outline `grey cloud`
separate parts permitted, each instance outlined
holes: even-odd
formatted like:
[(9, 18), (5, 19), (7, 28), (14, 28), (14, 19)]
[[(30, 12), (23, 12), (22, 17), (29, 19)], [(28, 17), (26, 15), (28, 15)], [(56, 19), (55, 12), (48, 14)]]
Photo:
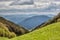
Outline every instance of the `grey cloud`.
[(17, 1), (15, 0), (0, 0), (1, 1)]
[(30, 5), (34, 4), (34, 1), (32, 0), (27, 0), (29, 1), (25, 0), (25, 1), (18, 0), (14, 2), (9, 5)]
[(56, 1), (60, 1), (60, 0), (54, 0)]

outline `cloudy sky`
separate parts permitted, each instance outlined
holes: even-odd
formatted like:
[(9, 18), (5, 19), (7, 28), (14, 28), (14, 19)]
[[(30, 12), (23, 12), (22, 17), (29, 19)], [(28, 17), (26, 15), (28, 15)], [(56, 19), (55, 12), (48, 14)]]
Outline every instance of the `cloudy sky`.
[(32, 8), (44, 8), (49, 6), (53, 4), (56, 4), (58, 7), (60, 4), (60, 0), (0, 0), (0, 7), (1, 9), (8, 8), (8, 9), (11, 8), (22, 9), (25, 8), (23, 9)]
[[(32, 11), (39, 12), (59, 12), (60, 10), (60, 0), (0, 0), (0, 12), (1, 12), (5, 11), (4, 12), (7, 10), (8, 11), (9, 9), (9, 11), (13, 10), (16, 11), (20, 10), (21, 13), (21, 11), (24, 12), (22, 11), (26, 12), (24, 11), (28, 12), (32, 12), (30, 11), (34, 12)], [(2, 10), (3, 8), (3, 11)], [(15, 9), (17, 10), (14, 10)], [(0, 14), (1, 14), (2, 13), (0, 13)]]

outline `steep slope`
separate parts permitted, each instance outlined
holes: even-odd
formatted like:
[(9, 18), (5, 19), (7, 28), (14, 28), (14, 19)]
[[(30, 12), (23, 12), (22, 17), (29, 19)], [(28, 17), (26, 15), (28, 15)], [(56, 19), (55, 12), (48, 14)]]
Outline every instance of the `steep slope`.
[(20, 24), (25, 28), (30, 31), (37, 27), (39, 25), (40, 25), (46, 21), (50, 19), (51, 18), (45, 15), (37, 15), (39, 16), (34, 16), (26, 19), (24, 20), (20, 23), (18, 24)]
[(60, 40), (60, 22), (58, 22), (53, 24), (43, 27), (45, 28), (43, 28), (39, 29), (32, 32), (19, 37), (17, 37), (10, 40)]
[[(1, 24), (6, 26), (1, 26), (0, 24), (1, 27), (0, 28), (3, 27), (3, 31), (4, 29), (7, 30), (5, 29), (6, 27), (8, 31), (17, 35), (17, 36), (27, 33), (28, 31), (22, 27), (14, 23), (9, 21), (2, 17), (0, 17), (0, 23), (3, 23)], [(8, 34), (8, 36), (9, 36), (9, 35)]]
[(39, 26), (34, 29), (34, 30), (39, 28), (42, 27), (52, 24), (58, 22), (60, 22), (60, 13), (57, 13), (59, 14), (53, 17), (49, 20), (45, 22), (40, 25), (37, 25)]
[(53, 18), (49, 20), (45, 23), (44, 24), (43, 26), (46, 25), (58, 22), (60, 22), (60, 13), (57, 13), (59, 14), (53, 17)]

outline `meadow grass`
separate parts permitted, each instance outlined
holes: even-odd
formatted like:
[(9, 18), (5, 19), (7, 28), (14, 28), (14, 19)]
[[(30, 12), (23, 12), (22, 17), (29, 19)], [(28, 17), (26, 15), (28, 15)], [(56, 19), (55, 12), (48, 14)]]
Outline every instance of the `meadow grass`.
[(51, 24), (42, 28), (39, 29), (27, 34), (17, 37), (16, 37), (12, 39), (9, 40), (60, 40), (60, 22), (52, 24)]
[(4, 37), (0, 37), (0, 40), (9, 40), (9, 39)]

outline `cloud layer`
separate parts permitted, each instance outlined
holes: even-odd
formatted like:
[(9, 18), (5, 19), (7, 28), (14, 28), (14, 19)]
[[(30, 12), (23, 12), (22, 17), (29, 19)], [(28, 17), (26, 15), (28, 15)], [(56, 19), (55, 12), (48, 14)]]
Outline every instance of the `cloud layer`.
[[(12, 12), (10, 11), (17, 12), (57, 12), (58, 11), (59, 13), (60, 9), (60, 0), (0, 0), (0, 7), (0, 12)], [(3, 11), (1, 11), (2, 10), (3, 8)]]
[[(32, 8), (44, 8), (49, 6), (53, 4), (60, 5), (60, 4), (59, 0), (0, 0), (0, 6), (2, 6), (6, 8), (17, 8), (15, 9), (19, 8), (20, 10), (21, 6), (23, 10), (24, 6), (28, 8), (31, 7)], [(33, 6), (34, 7), (32, 7), (32, 6)]]
[(33, 0), (20, 0), (18, 1), (19, 0), (15, 1), (12, 3), (10, 4), (13, 5), (32, 5), (34, 3)]

